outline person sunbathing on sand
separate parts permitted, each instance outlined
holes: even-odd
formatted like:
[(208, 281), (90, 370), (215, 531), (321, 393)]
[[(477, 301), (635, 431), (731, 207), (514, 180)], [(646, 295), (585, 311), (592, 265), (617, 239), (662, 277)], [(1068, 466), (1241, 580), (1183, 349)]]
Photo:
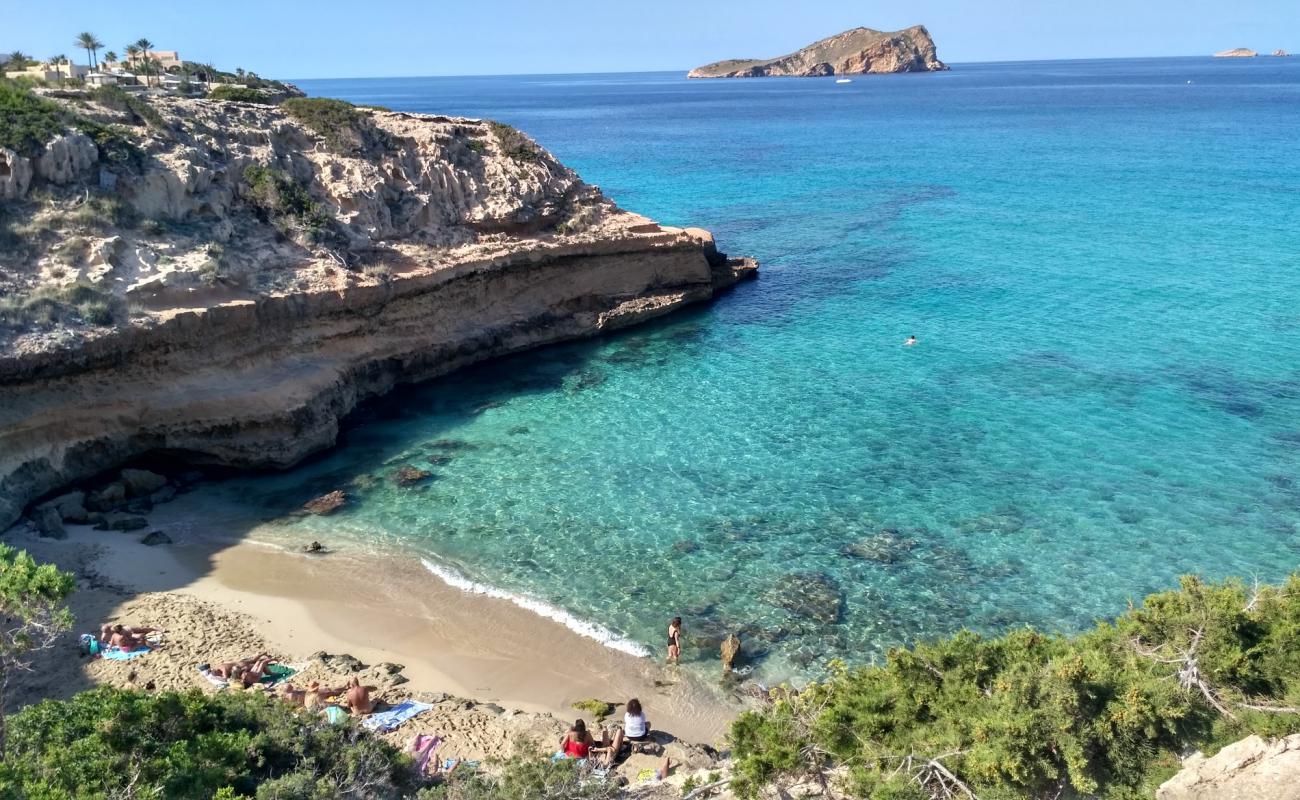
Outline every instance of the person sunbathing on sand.
[(121, 624), (111, 624), (105, 623), (101, 628), (100, 641), (109, 646), (118, 647), (127, 651), (135, 650), (147, 646), (147, 634), (164, 631), (159, 628), (145, 626), (137, 627), (125, 626)]
[(266, 668), (273, 662), (270, 654), (263, 653), (237, 662), (226, 662), (211, 666), (209, 670), (211, 674), (228, 681), (238, 681), (246, 688), (259, 681), (267, 675)]
[(344, 706), (354, 715), (358, 716), (372, 713), (377, 702), (369, 693), (376, 691), (377, 687), (371, 686), (363, 686), (355, 676), (349, 680)]

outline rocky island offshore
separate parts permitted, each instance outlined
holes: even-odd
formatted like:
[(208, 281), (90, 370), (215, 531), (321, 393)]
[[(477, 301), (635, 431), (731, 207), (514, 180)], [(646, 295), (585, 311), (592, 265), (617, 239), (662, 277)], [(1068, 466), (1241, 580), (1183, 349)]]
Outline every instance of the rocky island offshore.
[(937, 58), (935, 43), (925, 26), (918, 25), (901, 31), (884, 32), (866, 28), (856, 28), (819, 41), (788, 55), (770, 59), (729, 59), (699, 67), (688, 72), (688, 78), (724, 78), (785, 76), (808, 77), (842, 75), (942, 71), (949, 68)]
[(332, 100), (293, 98), (281, 104), (128, 95), (118, 90), (31, 90), (0, 85), (10, 125), (0, 153), (0, 528), (14, 521), (30, 501), (139, 456), (161, 452), (195, 463), (257, 468), (286, 467), (335, 442), (341, 419), (360, 402), (404, 383), (427, 379), (489, 357), (626, 326), (702, 300), (756, 272), (755, 262), (722, 256), (707, 231), (664, 227), (618, 207), (526, 136), (506, 125), (479, 120), (391, 112)]

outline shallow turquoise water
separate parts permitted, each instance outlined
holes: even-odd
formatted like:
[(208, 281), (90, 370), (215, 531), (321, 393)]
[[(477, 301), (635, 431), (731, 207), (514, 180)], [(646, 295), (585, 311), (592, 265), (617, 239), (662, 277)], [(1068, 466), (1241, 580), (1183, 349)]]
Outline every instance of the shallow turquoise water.
[[(811, 79), (687, 83), (675, 74), (303, 82), (308, 91), (403, 109), (498, 117), (525, 129), (624, 205), (670, 223), (710, 226), (726, 249), (760, 258), (764, 275), (715, 304), (630, 333), (505, 360), (402, 393), (365, 411), (337, 451), (289, 474), (232, 480), (203, 490), (275, 515), (361, 476), (357, 505), (340, 516), (285, 523), (285, 538), (325, 537), (422, 554), (473, 579), (541, 599), (659, 650), (667, 618), (682, 613), (692, 635), (744, 628), (766, 678), (805, 677), (831, 656), (866, 662), (890, 645), (970, 627), (989, 632), (1024, 623), (1074, 630), (1187, 572), (1280, 576), (1300, 562), (1300, 59), (1179, 59), (960, 66), (948, 74), (860, 79), (847, 86)], [(397, 489), (385, 476), (402, 463), (432, 469), (437, 478), (421, 489)], [(867, 559), (845, 550), (873, 535)], [(701, 642), (686, 657), (703, 661), (716, 656)]]

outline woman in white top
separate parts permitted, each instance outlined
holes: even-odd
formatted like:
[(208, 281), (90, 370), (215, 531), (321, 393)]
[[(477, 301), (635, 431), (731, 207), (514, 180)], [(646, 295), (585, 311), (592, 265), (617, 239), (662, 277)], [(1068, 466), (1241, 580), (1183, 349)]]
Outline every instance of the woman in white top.
[(648, 739), (649, 725), (639, 700), (634, 698), (628, 701), (626, 705), (626, 712), (624, 718), (624, 731), (627, 739), (631, 741), (644, 741)]

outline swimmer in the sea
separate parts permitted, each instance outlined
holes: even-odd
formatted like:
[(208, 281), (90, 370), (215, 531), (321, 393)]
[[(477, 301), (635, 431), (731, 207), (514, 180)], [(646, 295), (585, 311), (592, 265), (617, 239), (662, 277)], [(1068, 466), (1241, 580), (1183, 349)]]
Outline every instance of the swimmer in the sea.
[(913, 346), (917, 344), (917, 340), (915, 335), (910, 335), (905, 342), (905, 346)]

